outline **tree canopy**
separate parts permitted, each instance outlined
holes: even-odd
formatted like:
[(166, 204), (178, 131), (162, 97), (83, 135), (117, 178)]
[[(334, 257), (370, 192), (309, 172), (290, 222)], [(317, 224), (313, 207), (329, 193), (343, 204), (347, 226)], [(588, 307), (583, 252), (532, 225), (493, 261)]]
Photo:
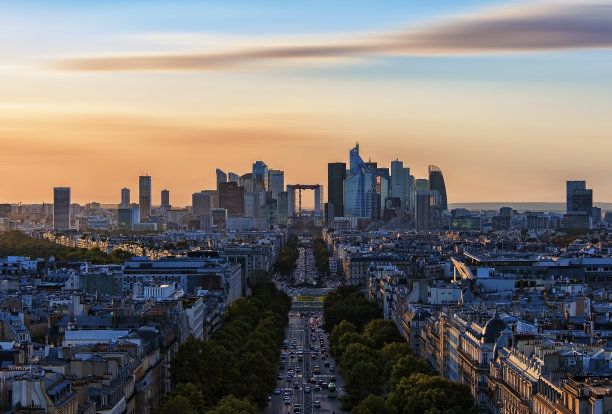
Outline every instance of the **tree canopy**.
[[(176, 387), (162, 407), (174, 402), (188, 413), (190, 408), (199, 413), (207, 412), (215, 414), (260, 412), (276, 383), (276, 366), (284, 334), (284, 327), (288, 322), (288, 314), (291, 299), (268, 282), (260, 282), (253, 286), (250, 297), (237, 299), (227, 308), (221, 327), (208, 342), (189, 337), (181, 346), (171, 362), (171, 378)], [(200, 392), (194, 395), (193, 387)], [(201, 398), (193, 398), (201, 394)]]
[(342, 287), (328, 294), (324, 303), (325, 326), (331, 326), (330, 348), (345, 382), (344, 390), (349, 394), (343, 401), (343, 409), (359, 414), (374, 414), (383, 413), (398, 414), (427, 413), (431, 414), (472, 413), (474, 403), (468, 387), (436, 376), (433, 368), (424, 361), (413, 356), (408, 345), (393, 321), (382, 319), (379, 307), (367, 301), (364, 294), (352, 287)]
[(110, 255), (103, 252), (98, 248), (90, 249), (63, 246), (46, 239), (31, 238), (19, 231), (9, 231), (0, 233), (0, 257), (13, 256), (26, 256), (36, 258), (48, 259), (52, 256), (58, 261), (87, 261), (93, 264), (104, 264), (121, 263), (131, 258), (131, 254), (120, 249), (115, 250)]

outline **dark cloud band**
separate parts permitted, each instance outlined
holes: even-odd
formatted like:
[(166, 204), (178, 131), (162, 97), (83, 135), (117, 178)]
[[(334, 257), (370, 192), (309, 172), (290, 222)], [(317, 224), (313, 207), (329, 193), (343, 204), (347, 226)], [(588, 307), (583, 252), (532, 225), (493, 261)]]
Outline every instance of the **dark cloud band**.
[(363, 41), (348, 39), (332, 40), (328, 44), (249, 48), (222, 53), (100, 57), (68, 59), (56, 63), (58, 67), (65, 70), (101, 71), (150, 70), (202, 70), (247, 69), (269, 62), (280, 63), (298, 60), (321, 60), (336, 58), (397, 55), (402, 56), (439, 55), (527, 52), (608, 48), (612, 48), (612, 3), (603, 1), (595, 2), (586, 0), (577, 2), (530, 4), (517, 8), (493, 11), (476, 16), (450, 19), (420, 29), (382, 33), (371, 35)]

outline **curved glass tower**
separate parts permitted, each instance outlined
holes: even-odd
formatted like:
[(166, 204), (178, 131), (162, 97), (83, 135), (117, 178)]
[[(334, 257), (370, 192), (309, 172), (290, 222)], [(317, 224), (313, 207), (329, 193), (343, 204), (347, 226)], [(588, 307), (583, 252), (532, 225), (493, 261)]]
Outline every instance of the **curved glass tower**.
[(357, 144), (350, 152), (350, 170), (349, 175), (344, 182), (344, 216), (365, 217), (369, 218), (373, 217), (375, 211), (376, 189), (375, 175), (373, 171), (369, 169), (359, 154), (359, 145)]
[(440, 206), (443, 211), (448, 209), (447, 206), (447, 197), (445, 184), (443, 175), (439, 167), (433, 165), (429, 165), (429, 185), (430, 191), (437, 191), (439, 195), (440, 199)]

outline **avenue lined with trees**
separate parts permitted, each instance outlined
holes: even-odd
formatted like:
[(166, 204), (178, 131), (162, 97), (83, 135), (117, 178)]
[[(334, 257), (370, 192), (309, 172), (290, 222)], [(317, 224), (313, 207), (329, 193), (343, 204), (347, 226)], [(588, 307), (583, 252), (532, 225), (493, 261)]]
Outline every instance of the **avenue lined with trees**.
[(329, 274), (329, 260), (330, 254), (326, 244), (322, 237), (314, 237), (312, 240), (312, 244), (313, 252), (315, 260), (315, 266), (320, 275), (324, 275)]
[(382, 311), (377, 305), (367, 300), (364, 294), (356, 288), (348, 286), (341, 286), (335, 291), (328, 294), (324, 303), (324, 318), (326, 330), (331, 331), (330, 342), (330, 349), (333, 356), (338, 363), (341, 374), (345, 381), (345, 390), (348, 395), (343, 400), (343, 408), (357, 414), (405, 414), (474, 413), (474, 403), (468, 386), (447, 380), (437, 375), (432, 368), (424, 361), (415, 357), (393, 321), (382, 319)]
[(279, 255), (275, 262), (274, 267), (274, 271), (284, 276), (289, 276), (296, 268), (296, 262), (299, 256), (298, 245), (298, 237), (294, 235), (289, 237), (285, 246), (279, 253)]
[(251, 296), (237, 299), (227, 309), (220, 328), (209, 341), (190, 338), (180, 345), (178, 352), (171, 362), (171, 378), (175, 388), (156, 413), (183, 414), (205, 413), (210, 414), (251, 414), (260, 413), (276, 383), (276, 367), (278, 360), (278, 354), (284, 338), (284, 329), (288, 322), (288, 313), (291, 303), (290, 298), (269, 282), (259, 282), (253, 286)]

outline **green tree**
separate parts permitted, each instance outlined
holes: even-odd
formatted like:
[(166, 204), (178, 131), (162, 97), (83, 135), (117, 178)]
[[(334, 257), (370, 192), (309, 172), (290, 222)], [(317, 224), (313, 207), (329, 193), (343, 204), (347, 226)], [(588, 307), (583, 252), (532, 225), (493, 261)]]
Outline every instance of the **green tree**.
[(387, 344), (381, 349), (379, 353), (380, 357), (380, 365), (381, 363), (383, 377), (385, 378), (385, 382), (388, 382), (393, 368), (398, 362), (402, 358), (411, 356), (411, 352), (409, 346), (405, 343), (393, 342)]
[[(172, 394), (177, 397), (183, 397), (187, 399), (191, 408), (198, 413), (203, 413), (206, 409), (206, 404), (203, 393), (200, 388), (193, 384), (189, 383), (182, 383), (177, 385)], [(166, 410), (161, 412), (167, 412)]]
[(392, 390), (398, 385), (403, 378), (408, 378), (415, 374), (433, 375), (435, 372), (431, 366), (423, 360), (410, 355), (406, 355), (398, 360), (392, 367), (389, 379), (389, 389)]
[(199, 414), (205, 411), (199, 411), (192, 406), (188, 398), (182, 395), (170, 395), (155, 411), (156, 414)]
[(393, 408), (387, 406), (383, 397), (370, 394), (357, 405), (353, 409), (353, 414), (395, 414), (396, 412)]
[(208, 414), (259, 414), (260, 410), (246, 398), (240, 399), (232, 395), (228, 395), (219, 401), (215, 409), (208, 411)]
[(468, 385), (453, 382), (438, 376), (431, 376), (424, 374), (417, 373), (407, 378), (402, 378), (396, 388), (388, 395), (387, 402), (390, 407), (404, 414), (451, 414), (474, 413), (474, 402)]
[(352, 332), (353, 333), (357, 333), (357, 329), (354, 324), (346, 320), (343, 320), (337, 325), (333, 329), (329, 338), (329, 344), (330, 350), (334, 356), (337, 353), (336, 349), (338, 342), (339, 338), (346, 333)]
[(370, 320), (382, 317), (382, 311), (378, 305), (367, 300), (364, 294), (354, 287), (344, 286), (340, 286), (336, 291), (328, 293), (324, 301), (324, 329), (329, 332), (338, 324), (343, 320), (351, 321), (360, 331)]
[(405, 340), (400, 333), (394, 321), (383, 319), (373, 319), (364, 327), (364, 335), (373, 340), (376, 349), (381, 349), (386, 344), (396, 342), (400, 343), (405, 342)]
[(345, 353), (348, 347), (353, 344), (360, 344), (365, 346), (372, 352), (374, 344), (372, 340), (356, 332), (347, 332), (339, 338), (334, 350), (335, 352), (334, 356), (337, 360), (342, 361), (342, 357)]

